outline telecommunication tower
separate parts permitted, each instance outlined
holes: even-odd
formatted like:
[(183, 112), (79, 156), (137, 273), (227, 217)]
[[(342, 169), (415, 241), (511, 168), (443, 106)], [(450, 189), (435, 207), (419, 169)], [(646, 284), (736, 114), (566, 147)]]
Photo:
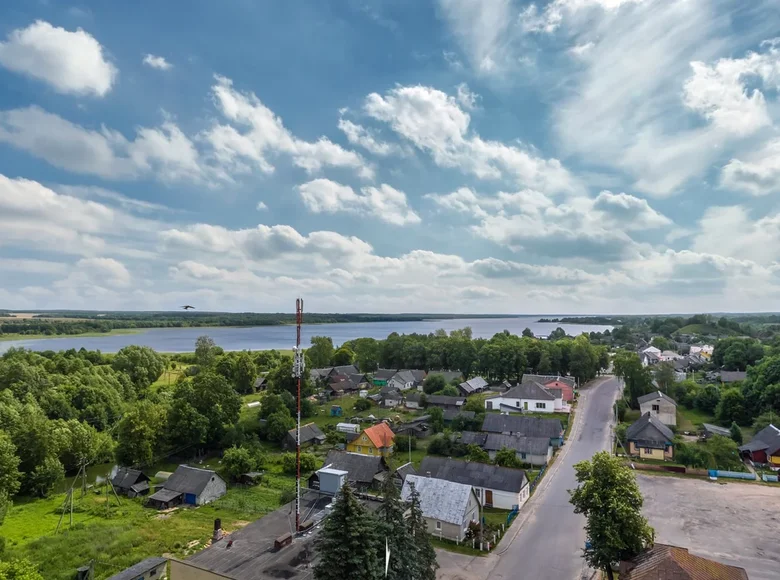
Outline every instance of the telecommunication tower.
[(303, 300), (299, 297), (296, 301), (296, 345), (293, 350), (294, 354), (293, 367), (293, 377), (297, 379), (297, 395), (296, 399), (297, 405), (296, 430), (296, 512), (295, 527), (296, 533), (300, 531), (301, 484), (301, 469), (300, 458), (301, 442), (300, 438), (301, 418), (301, 387), (302, 379), (305, 368), (304, 354), (301, 348), (301, 327), (303, 319)]

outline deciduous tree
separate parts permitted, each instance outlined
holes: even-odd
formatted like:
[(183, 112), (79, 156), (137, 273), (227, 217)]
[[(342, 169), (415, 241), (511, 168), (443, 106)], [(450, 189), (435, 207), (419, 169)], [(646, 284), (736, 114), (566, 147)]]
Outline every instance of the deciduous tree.
[(323, 336), (313, 336), (311, 339), (311, 345), (306, 352), (314, 368), (318, 368), (327, 367), (330, 363), (335, 351), (332, 338)]
[(195, 355), (197, 363), (201, 368), (208, 368), (213, 363), (217, 353), (216, 349), (216, 345), (213, 339), (205, 334), (196, 339), (195, 348)]
[(494, 463), (499, 466), (513, 468), (517, 468), (521, 467), (522, 463), (514, 450), (505, 447), (496, 452)]
[(161, 375), (165, 369), (166, 365), (165, 359), (155, 351), (149, 347), (134, 345), (130, 345), (119, 350), (113, 360), (112, 365), (115, 370), (126, 373), (130, 378), (139, 396), (145, 396), (148, 389)]

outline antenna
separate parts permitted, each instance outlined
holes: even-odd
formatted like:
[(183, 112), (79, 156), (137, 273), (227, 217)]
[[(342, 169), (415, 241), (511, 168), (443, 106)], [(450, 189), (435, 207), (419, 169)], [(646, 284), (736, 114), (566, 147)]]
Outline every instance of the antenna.
[(301, 327), (303, 319), (303, 300), (299, 297), (296, 301), (296, 345), (294, 349), (293, 377), (297, 379), (297, 407), (296, 430), (296, 514), (295, 529), (296, 533), (300, 531), (300, 507), (301, 499), (300, 495), (301, 483), (300, 447), (301, 441), (300, 433), (301, 423), (301, 382), (305, 367), (303, 352), (301, 348)]

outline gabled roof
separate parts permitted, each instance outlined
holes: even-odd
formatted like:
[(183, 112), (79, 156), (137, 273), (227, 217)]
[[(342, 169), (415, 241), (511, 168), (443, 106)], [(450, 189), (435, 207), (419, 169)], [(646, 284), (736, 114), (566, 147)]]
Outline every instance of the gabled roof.
[(544, 386), (555, 381), (566, 384), (572, 388), (576, 388), (576, 379), (573, 377), (563, 377), (556, 375), (546, 375), (524, 374), (522, 378), (522, 382), (526, 382), (527, 380), (534, 381)]
[(364, 430), (364, 434), (369, 437), (369, 438), (376, 448), (384, 448), (391, 447), (393, 444), (395, 435), (387, 423), (382, 422)]
[(349, 480), (363, 484), (370, 484), (376, 474), (385, 470), (385, 466), (381, 456), (372, 456), (336, 450), (330, 450), (322, 467), (347, 471)]
[(167, 562), (167, 558), (157, 557), (151, 557), (139, 562), (117, 574), (112, 576), (107, 580), (136, 580), (136, 579), (144, 576), (144, 574), (153, 570), (159, 566)]
[(180, 464), (179, 466), (163, 485), (164, 489), (181, 493), (198, 495), (202, 492), (213, 477), (220, 477), (212, 470), (202, 469)]
[(266, 377), (259, 377), (255, 380), (253, 385), (255, 389), (259, 389), (263, 387), (265, 385), (266, 381)]
[(465, 520), (470, 498), (474, 492), (471, 485), (453, 482), (441, 479), (416, 475), (408, 475), (404, 483), (401, 494), (402, 501), (409, 501), (413, 484), (420, 497), (420, 506), (424, 517), (462, 526)]
[(626, 432), (626, 440), (649, 441), (660, 443), (671, 442), (674, 438), (673, 432), (664, 424), (648, 412), (643, 415), (636, 422), (629, 426)]
[(656, 400), (660, 398), (676, 406), (677, 406), (676, 401), (661, 391), (660, 390), (638, 397), (637, 400), (640, 405), (648, 402)]
[(529, 437), (541, 437), (556, 438), (561, 436), (563, 432), (563, 427), (560, 420), (535, 417), (530, 417), (518, 415), (507, 415), (503, 414), (487, 413), (483, 422), (482, 431), (498, 433), (506, 432), (510, 432)]
[[(309, 423), (300, 427), (300, 440), (302, 444), (315, 440), (324, 441), (326, 437), (325, 435), (315, 423)], [(291, 437), (295, 442), (297, 435), (296, 428), (288, 430), (288, 437)]]
[(142, 471), (135, 469), (121, 467), (118, 470), (116, 474), (111, 481), (112, 485), (117, 488), (129, 488), (136, 483), (140, 481), (148, 481), (149, 477), (145, 475)]
[(405, 396), (407, 402), (418, 402), (421, 400), (422, 396), (423, 393), (418, 392), (414, 392), (409, 394)]
[(353, 384), (358, 385), (363, 383), (367, 383), (368, 379), (366, 375), (362, 373), (350, 373), (347, 375)]
[(469, 394), (481, 391), (485, 389), (488, 385), (487, 381), (481, 377), (475, 377), (464, 382), (460, 383), (459, 387), (463, 390), (464, 393)]
[(417, 472), (412, 463), (409, 462), (399, 467), (395, 470), (396, 475), (400, 477), (402, 481), (405, 481), (408, 475), (416, 475)]
[(747, 373), (744, 371), (720, 371), (720, 378), (723, 383), (730, 383), (734, 382), (743, 381), (747, 378)]
[(563, 389), (559, 388), (554, 388), (546, 387), (546, 390), (553, 395), (555, 399), (558, 399), (563, 397)]
[(466, 401), (465, 397), (457, 397), (441, 395), (427, 395), (426, 400), (427, 404), (432, 405), (462, 405)]
[(556, 397), (541, 385), (534, 381), (526, 381), (512, 388), (499, 396), (503, 398), (509, 398), (539, 400), (545, 401), (550, 400), (554, 400)]
[(661, 361), (660, 360), (660, 355), (652, 351), (643, 351), (641, 356), (649, 360)]
[(386, 386), (381, 388), (380, 393), (383, 397), (391, 396), (400, 397), (402, 396), (400, 391), (396, 388)]
[(414, 384), (416, 382), (414, 374), (409, 370), (400, 370), (394, 374), (391, 378), (404, 384), (410, 383)]
[(474, 444), (482, 447), (485, 443), (489, 434), (480, 432), (463, 431), (461, 434), (461, 442), (465, 445), (469, 445)]
[(703, 423), (703, 429), (707, 432), (713, 435), (718, 435), (726, 437), (730, 437), (731, 435), (730, 429), (710, 424), (706, 423)]
[(456, 417), (461, 416), (467, 419), (473, 419), (477, 414), (473, 411), (464, 411), (457, 409), (448, 409), (443, 411), (443, 420), (448, 421), (454, 420)]
[(655, 543), (655, 545), (636, 556), (632, 560), (620, 563), (620, 580), (749, 580), (745, 569), (723, 564), (688, 553), (688, 549), (675, 546)]
[(769, 454), (774, 454), (780, 447), (780, 430), (773, 425), (769, 425), (754, 435), (751, 441), (747, 444), (739, 447), (740, 451), (765, 451)]
[(513, 469), (484, 463), (464, 461), (442, 457), (426, 456), (423, 460), (420, 467), (420, 473), (432, 477), (482, 488), (518, 493), (529, 483), (524, 471), (520, 469)]
[(394, 376), (398, 371), (395, 369), (379, 369), (373, 373), (373, 378), (376, 380), (388, 380)]
[(425, 370), (417, 369), (410, 369), (409, 371), (412, 375), (413, 376), (416, 383), (420, 383), (423, 382), (426, 377), (427, 374)]
[(358, 368), (354, 365), (344, 365), (340, 366), (334, 366), (331, 370), (338, 374), (343, 375), (360, 374)]
[(512, 449), (517, 453), (524, 453), (532, 455), (546, 455), (550, 446), (550, 441), (548, 437), (529, 437), (513, 435), (506, 435), (498, 433), (489, 433), (482, 448), (488, 451), (499, 451), (504, 448)]

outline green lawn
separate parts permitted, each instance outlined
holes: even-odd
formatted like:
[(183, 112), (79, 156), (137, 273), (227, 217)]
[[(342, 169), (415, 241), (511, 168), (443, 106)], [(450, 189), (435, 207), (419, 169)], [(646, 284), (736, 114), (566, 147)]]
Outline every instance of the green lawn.
[(639, 410), (628, 409), (625, 414), (624, 418), (623, 423), (631, 424), (639, 419), (641, 414)]
[(688, 431), (697, 432), (703, 423), (716, 423), (714, 416), (708, 414), (697, 409), (687, 409), (682, 405), (678, 405), (677, 410), (677, 428), (679, 432)]
[(701, 324), (692, 324), (680, 328), (677, 332), (681, 334), (696, 334), (703, 335), (724, 336), (728, 336), (736, 334), (736, 332), (730, 329), (719, 327), (715, 325)]

